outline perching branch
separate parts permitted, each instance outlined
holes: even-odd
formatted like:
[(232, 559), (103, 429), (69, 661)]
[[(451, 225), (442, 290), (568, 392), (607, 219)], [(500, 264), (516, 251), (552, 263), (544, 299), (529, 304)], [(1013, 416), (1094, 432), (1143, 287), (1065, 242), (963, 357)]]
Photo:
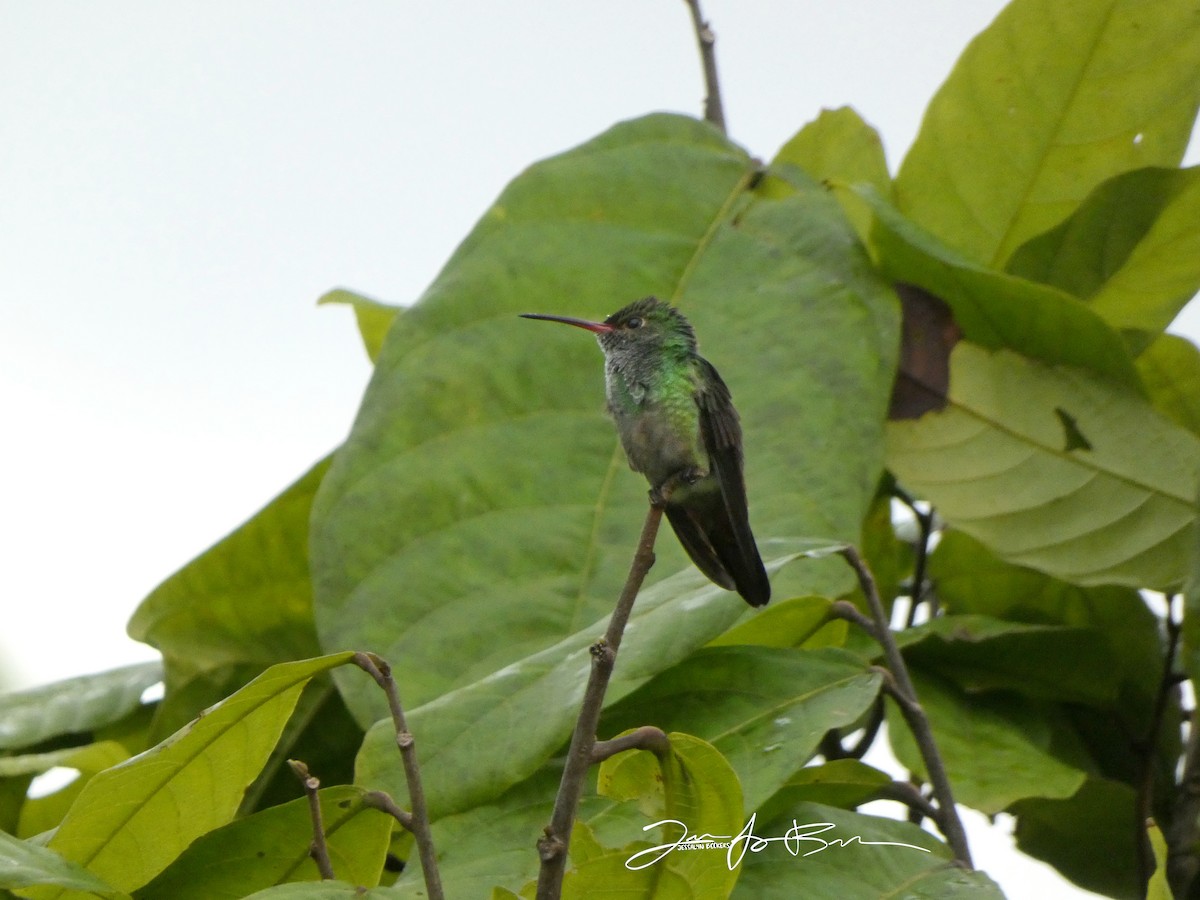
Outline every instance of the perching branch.
[(964, 830), (954, 802), (952, 790), (926, 714), (917, 699), (916, 691), (890, 627), (889, 621), (873, 576), (865, 562), (854, 547), (848, 546), (840, 552), (854, 570), (872, 613), (872, 628), (869, 632), (882, 646), (886, 663), (884, 687), (897, 702), (919, 748), (939, 809), (938, 823), (956, 859), (967, 866), (973, 867)]
[(318, 791), (320, 784), (319, 779), (311, 775), (305, 763), (301, 761), (288, 759), (288, 764), (303, 786), (308, 801), (313, 832), (313, 838), (310, 848), (310, 855), (315, 862), (323, 880), (332, 880), (336, 877), (330, 860), (323, 823)]
[(591, 669), (580, 711), (572, 737), (551, 820), (536, 845), (541, 861), (536, 896), (537, 900), (556, 900), (560, 897), (571, 831), (596, 742), (595, 737), (603, 702), (623, 633), (644, 578), (654, 562), (654, 546), (662, 515), (662, 506), (652, 502), (647, 514), (628, 576), (603, 638), (591, 646)]
[(445, 900), (441, 883), (416, 753), (414, 738), (408, 730), (395, 681), (389, 664), (373, 653), (357, 652), (352, 661), (370, 675), (383, 690), (387, 698), (396, 734), (396, 742), (402, 758), (412, 808), (410, 828), (417, 846), (429, 900)]
[(704, 116), (707, 121), (719, 129), (723, 133), (727, 132), (717, 72), (715, 53), (715, 36), (708, 22), (704, 20), (700, 9), (699, 0), (685, 0), (690, 10), (702, 62), (706, 91), (704, 107)]

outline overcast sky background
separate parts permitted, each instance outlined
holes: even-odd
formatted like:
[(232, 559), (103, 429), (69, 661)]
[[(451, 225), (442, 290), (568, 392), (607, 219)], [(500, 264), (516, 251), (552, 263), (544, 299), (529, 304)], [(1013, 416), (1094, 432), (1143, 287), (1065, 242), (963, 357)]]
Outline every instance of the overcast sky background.
[[(0, 0), (0, 384), (5, 436), (0, 445), (5, 484), (0, 529), (5, 630), (0, 635), (0, 685), (26, 686), (155, 656), (123, 635), (126, 620), (148, 590), (241, 522), (343, 439), (370, 371), (348, 309), (314, 307), (318, 296), (339, 285), (397, 304), (413, 302), (505, 184), (532, 162), (580, 143), (619, 121), (661, 109), (698, 114), (703, 93), (691, 21), (681, 0), (609, 0), (605, 3), (383, 2), (34, 3)], [(713, 24), (730, 135), (764, 159), (822, 108), (851, 104), (881, 132), (893, 172), (915, 135), (925, 105), (967, 42), (1003, 7), (998, 0), (706, 0), (704, 11)], [(974, 838), (978, 861), (1015, 896), (1078, 896), (997, 848), (995, 858)]]

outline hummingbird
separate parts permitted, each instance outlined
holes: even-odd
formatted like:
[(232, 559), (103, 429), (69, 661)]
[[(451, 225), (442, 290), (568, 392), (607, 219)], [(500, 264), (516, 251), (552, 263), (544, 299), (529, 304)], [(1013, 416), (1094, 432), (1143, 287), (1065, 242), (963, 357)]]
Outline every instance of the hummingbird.
[(564, 323), (594, 332), (605, 357), (606, 401), (630, 467), (648, 478), (651, 502), (661, 505), (680, 542), (696, 566), (715, 584), (738, 593), (753, 607), (765, 606), (770, 596), (770, 584), (750, 528), (743, 470), (743, 443), (739, 420), (729, 390), (713, 365), (699, 355), (692, 325), (676, 308), (651, 296), (625, 306), (599, 322), (557, 315), (525, 314), (521, 317)]

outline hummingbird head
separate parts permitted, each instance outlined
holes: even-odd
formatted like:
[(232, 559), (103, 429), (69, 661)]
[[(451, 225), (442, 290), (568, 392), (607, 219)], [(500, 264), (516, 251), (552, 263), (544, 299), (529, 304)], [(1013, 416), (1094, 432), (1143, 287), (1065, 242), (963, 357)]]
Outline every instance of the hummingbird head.
[(696, 352), (696, 340), (691, 324), (677, 309), (651, 296), (633, 302), (610, 315), (602, 323), (568, 317), (539, 314), (521, 314), (526, 318), (555, 321), (586, 329), (594, 333), (606, 355), (617, 359), (665, 354), (673, 356), (685, 357)]

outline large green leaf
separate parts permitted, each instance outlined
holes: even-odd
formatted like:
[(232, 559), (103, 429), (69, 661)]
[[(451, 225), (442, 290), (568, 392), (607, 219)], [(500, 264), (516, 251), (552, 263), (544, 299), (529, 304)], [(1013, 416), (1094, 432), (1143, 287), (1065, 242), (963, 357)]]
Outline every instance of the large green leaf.
[(142, 696), (147, 689), (162, 680), (162, 665), (156, 661), (136, 664), (93, 675), (77, 677), (24, 691), (0, 695), (0, 751), (32, 746), (55, 736), (71, 734), (85, 734), (127, 716), (142, 704)]
[(1144, 732), (1159, 682), (1163, 653), (1158, 620), (1135, 588), (1110, 586), (1082, 587), (1049, 577), (1042, 572), (1002, 562), (978, 542), (959, 531), (947, 529), (930, 557), (928, 571), (943, 609), (955, 620), (964, 614), (979, 614), (1016, 622), (1062, 625), (1102, 632), (1106, 639), (1100, 642), (1118, 651), (1109, 666), (1082, 665), (1077, 673), (1057, 671), (1062, 667), (1057, 653), (1035, 653), (1029, 663), (1044, 670), (1034, 681), (1077, 682), (1081, 677), (1109, 684), (1115, 679), (1125, 685), (1122, 695), (1124, 711), (1131, 716), (1127, 725), (1136, 733)]
[(1200, 288), (1200, 168), (1177, 169), (1147, 168), (1121, 174), (1099, 185), (1072, 216), (1055, 228), (1025, 243), (1008, 262), (1008, 271), (1056, 286), (1090, 302), (1095, 310), (1116, 328), (1158, 332), (1165, 328)]
[(903, 215), (870, 185), (858, 185), (850, 192), (867, 203), (876, 217), (870, 240), (884, 273), (893, 280), (918, 286), (948, 304), (966, 340), (991, 348), (1005, 347), (1047, 362), (1080, 366), (1133, 386), (1138, 384), (1133, 364), (1119, 334), (1085, 303), (1062, 290), (994, 270), (970, 260)]
[(1051, 864), (1068, 879), (1086, 889), (1125, 900), (1142, 898), (1144, 885), (1139, 884), (1136, 842), (1142, 839), (1136, 791), (1128, 785), (1102, 778), (1089, 778), (1076, 794), (1066, 799), (1031, 799), (1020, 801), (1013, 810), (1017, 817), (1015, 835), (1018, 847), (1027, 854)]
[(311, 501), (328, 467), (328, 457), (318, 463), (247, 522), (158, 586), (141, 604), (128, 624), (129, 635), (161, 649), (170, 664), (187, 664), (195, 671), (248, 661), (267, 666), (282, 660), (308, 656), (315, 649), (306, 541)]
[(741, 780), (747, 812), (754, 810), (788, 781), (814, 754), (822, 736), (830, 729), (849, 725), (862, 715), (879, 694), (879, 675), (869, 671), (861, 660), (835, 648), (806, 651), (749, 646), (710, 647), (669, 669), (605, 714), (602, 726), (624, 728), (650, 723), (669, 730), (690, 729), (692, 733), (712, 743), (730, 762)]
[(377, 360), (387, 333), (402, 308), (381, 302), (346, 289), (338, 288), (325, 293), (318, 301), (318, 305), (331, 304), (344, 304), (352, 307), (363, 343), (369, 359), (373, 362)]
[(925, 415), (922, 419), (888, 424), (888, 465), (909, 490), (932, 501), (951, 524), (977, 539), (1002, 558), (1084, 585), (1111, 583), (1165, 589), (1179, 585), (1188, 570), (1190, 525), (1196, 516), (1195, 500), (1200, 439), (1163, 418), (1138, 396), (1081, 370), (1049, 366), (1003, 351), (992, 353), (962, 342), (952, 354), (950, 404), (944, 411)]
[(922, 127), (898, 175), (895, 188), (901, 210), (976, 260), (999, 267), (1018, 246), (1063, 220), (1103, 180), (1122, 171), (1153, 165), (1176, 166), (1186, 146), (1196, 114), (1200, 73), (1200, 22), (1193, 0), (1014, 0), (965, 50), (952, 73), (928, 107)]
[[(882, 142), (878, 133), (852, 107), (842, 107), (834, 110), (823, 109), (815, 120), (807, 124), (779, 150), (772, 162), (773, 167), (789, 164), (797, 165), (811, 176), (824, 182), (834, 181), (849, 184), (864, 182), (871, 184), (883, 196), (890, 198), (892, 185)], [(856, 230), (864, 239), (870, 230), (871, 214), (858, 199), (842, 194), (839, 198)], [(768, 180), (767, 190), (778, 187)]]
[(1172, 334), (1161, 334), (1137, 358), (1137, 367), (1148, 395), (1157, 410), (1194, 434), (1200, 434), (1200, 351), (1191, 340)]
[[(1055, 732), (1058, 726), (1051, 707), (1006, 694), (968, 695), (947, 682), (915, 670), (912, 674), (920, 704), (928, 714), (939, 752), (953, 786), (956, 801), (990, 815), (1001, 812), (1018, 800), (1029, 797), (1067, 798), (1076, 792), (1084, 782), (1086, 774), (1055, 755)], [(910, 770), (924, 776), (925, 766), (906, 724), (893, 703), (887, 706), (888, 735), (897, 759)]]
[[(804, 837), (789, 848), (782, 840), (763, 845), (759, 852), (749, 853), (741, 864), (744, 870), (733, 896), (747, 900), (791, 900), (800, 896), (807, 900), (889, 900), (893, 898), (920, 898), (924, 900), (1002, 900), (1003, 893), (983, 872), (968, 872), (952, 863), (948, 849), (927, 832), (909, 823), (855, 813), (814, 803), (799, 803), (780, 818), (755, 823), (754, 835), (779, 839), (795, 826)], [(818, 823), (833, 827), (815, 834)], [(885, 842), (878, 846), (867, 842)]]
[(164, 581), (141, 604), (127, 625), (130, 636), (162, 650), (166, 665), (167, 695), (160, 713), (160, 735), (170, 734), (200, 710), (232, 692), (273, 663), (316, 656), (319, 652), (313, 623), (311, 586), (308, 570), (307, 534), (312, 498), (330, 464), (328, 458), (319, 462), (247, 522)]
[(1015, 623), (976, 614), (941, 616), (900, 635), (906, 658), (913, 664), (948, 678), (966, 691), (1011, 690), (1034, 698), (1083, 703), (1105, 708), (1116, 706), (1122, 673), (1117, 663), (1117, 649), (1100, 628)]
[(96, 876), (77, 864), (69, 861), (53, 851), (18, 839), (0, 830), (0, 889), (26, 888), (37, 885), (50, 885), (79, 892), (84, 896), (111, 898), (127, 895), (115, 889)]
[[(569, 638), (411, 710), (407, 717), (422, 761), (423, 781), (432, 816), (436, 819), (492, 799), (535, 772), (568, 739), (578, 715), (579, 703), (591, 664), (590, 646), (602, 635), (605, 622), (601, 621), (580, 630)], [(663, 669), (676, 664), (730, 626), (744, 611), (727, 593), (707, 582), (697, 571), (685, 571), (642, 592), (635, 605), (604, 702), (613, 704)], [(369, 730), (357, 759), (357, 783), (403, 798), (407, 790), (397, 766), (392, 723), (386, 718)], [(786, 556), (768, 563), (771, 571), (792, 557)], [(503, 754), (494, 751), (499, 742), (507, 748)]]
[[(816, 185), (793, 174), (794, 193), (777, 200), (755, 194), (756, 163), (703, 122), (659, 114), (617, 126), (591, 142), (528, 169), (506, 189), (424, 295), (391, 329), (355, 425), (316, 498), (312, 539), (318, 627), (324, 647), (369, 646), (394, 662), (408, 703), (415, 706), (558, 642), (609, 611), (626, 572), (646, 503), (644, 479), (629, 473), (603, 411), (601, 353), (584, 334), (517, 319), (525, 310), (603, 315), (637, 296), (653, 293), (681, 304), (734, 395), (744, 426), (752, 525), (768, 557), (772, 538), (808, 535), (854, 540), (880, 471), (880, 424), (892, 378), (897, 330), (895, 300), (870, 269), (835, 201)], [(357, 719), (367, 725), (384, 713), (372, 693), (345, 678), (339, 682)], [(652, 581), (688, 566), (673, 537), (663, 534)], [(805, 567), (803, 577), (842, 570)]]
[[(313, 831), (308, 799), (302, 798), (232, 822), (199, 838), (159, 876), (137, 892), (137, 900), (237, 900), (249, 892), (288, 882), (320, 880), (319, 872), (310, 854)], [(392, 818), (362, 804), (362, 790), (351, 786), (336, 786), (319, 790), (322, 819), (330, 862), (338, 877), (356, 884), (373, 885), (379, 881), (392, 830)]]
[[(259, 771), (289, 718), (301, 690), (313, 676), (349, 661), (349, 652), (277, 665), (163, 743), (124, 764), (102, 772), (90, 780), (47, 845), (123, 891), (139, 887), (160, 872), (196, 838), (231, 819), (245, 789)], [(29, 894), (38, 900), (61, 896), (61, 890), (40, 889)]]
[[(625, 752), (603, 762), (597, 775), (598, 793), (620, 800), (639, 800), (645, 805), (647, 793), (655, 795), (652, 821), (680, 823), (661, 826), (659, 846), (681, 840), (680, 828), (690, 835), (736, 835), (743, 826), (743, 799), (738, 779), (731, 766), (712, 745), (687, 734), (670, 733), (668, 749), (659, 758), (645, 751)], [(657, 854), (641, 843), (623, 848), (620, 852), (604, 854), (597, 860), (580, 860), (572, 853), (572, 866), (564, 885), (564, 893), (584, 898), (602, 895), (603, 889), (623, 889), (622, 881), (630, 880), (626, 873), (650, 867)], [(679, 875), (694, 897), (726, 898), (737, 880), (738, 870), (727, 865), (725, 853), (700, 852), (674, 854), (666, 867)], [(610, 871), (612, 857), (621, 864), (621, 869)], [(648, 899), (663, 896), (659, 893), (645, 894)]]

